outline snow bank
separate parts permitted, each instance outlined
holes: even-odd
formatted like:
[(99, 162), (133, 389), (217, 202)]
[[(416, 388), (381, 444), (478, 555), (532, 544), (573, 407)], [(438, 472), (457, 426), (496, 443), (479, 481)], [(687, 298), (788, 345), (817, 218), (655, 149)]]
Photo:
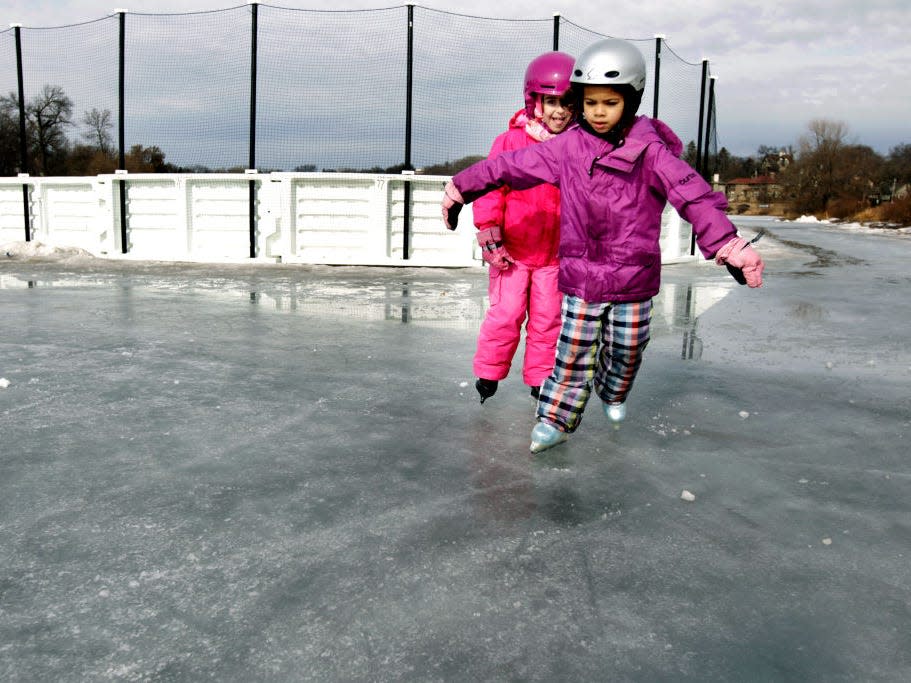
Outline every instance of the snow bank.
[(794, 223), (801, 223), (825, 225), (832, 225), (842, 230), (849, 230), (859, 232), (865, 232), (881, 234), (899, 235), (907, 235), (911, 234), (911, 227), (902, 227), (888, 226), (882, 223), (866, 224), (867, 223), (833, 221), (828, 219), (819, 219), (812, 215), (803, 215), (798, 218), (793, 220)]
[(25, 260), (38, 259), (45, 261), (56, 261), (70, 263), (77, 261), (85, 261), (97, 259), (91, 253), (83, 249), (75, 247), (59, 247), (35, 241), (16, 241), (0, 245), (0, 258)]

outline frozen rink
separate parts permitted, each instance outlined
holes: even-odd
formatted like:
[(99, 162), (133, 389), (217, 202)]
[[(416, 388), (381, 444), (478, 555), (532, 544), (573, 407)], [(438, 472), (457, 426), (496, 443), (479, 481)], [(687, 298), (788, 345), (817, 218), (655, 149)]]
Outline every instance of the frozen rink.
[(745, 236), (765, 225), (769, 233), (756, 245), (768, 263), (762, 290), (738, 287), (722, 267), (692, 263), (666, 266), (649, 348), (621, 429), (612, 430), (594, 402), (569, 442), (533, 458), (528, 449), (534, 407), (517, 369), (482, 407), (473, 388), (471, 357), (485, 305), (486, 271), (247, 265), (172, 265), (0, 252), (0, 379), (0, 493), (0, 681), (909, 681), (911, 665), (911, 233), (767, 220), (742, 221)]

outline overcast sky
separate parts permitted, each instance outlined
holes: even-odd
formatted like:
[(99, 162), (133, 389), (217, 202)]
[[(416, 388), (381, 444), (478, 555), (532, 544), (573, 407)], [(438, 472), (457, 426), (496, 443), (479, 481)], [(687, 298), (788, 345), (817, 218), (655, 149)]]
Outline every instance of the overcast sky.
[[(491, 18), (549, 19), (555, 12), (579, 26), (610, 36), (641, 39), (663, 34), (669, 47), (684, 60), (696, 63), (707, 58), (715, 81), (718, 143), (737, 155), (752, 155), (760, 145), (778, 146), (795, 144), (813, 118), (825, 118), (846, 123), (852, 142), (868, 145), (884, 154), (898, 144), (911, 144), (911, 2), (907, 0), (698, 0), (692, 3), (644, 0), (616, 4), (599, 1), (552, 0), (548, 2), (469, 0), (422, 0), (414, 4), (427, 8)], [(47, 27), (98, 19), (120, 7), (137, 12), (181, 12), (227, 8), (247, 4), (241, 0), (125, 0), (121, 6), (95, 0), (65, 2), (58, 0), (0, 0), (0, 27), (16, 21), (27, 27)], [(405, 5), (395, 0), (311, 0), (262, 3), (287, 8), (318, 10), (378, 9)]]

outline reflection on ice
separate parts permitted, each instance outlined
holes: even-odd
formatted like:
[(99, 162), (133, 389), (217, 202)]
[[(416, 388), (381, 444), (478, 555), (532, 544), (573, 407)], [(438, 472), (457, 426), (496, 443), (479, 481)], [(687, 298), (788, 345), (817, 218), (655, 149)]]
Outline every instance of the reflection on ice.
[[(234, 276), (230, 273), (215, 276), (198, 268), (191, 272), (176, 270), (172, 272), (62, 273), (47, 269), (38, 273), (0, 275), (0, 289), (53, 288), (91, 288), (106, 287), (127, 292), (135, 288), (170, 291), (223, 303), (243, 302), (274, 311), (321, 317), (394, 322), (422, 326), (471, 330), (479, 327), (489, 305), (486, 277), (475, 270), (436, 272), (431, 270), (406, 272), (377, 269), (355, 269), (314, 271), (297, 269), (247, 271)], [(666, 282), (654, 300), (652, 329), (655, 335), (678, 334), (682, 336), (682, 359), (696, 359), (701, 356), (701, 343), (696, 332), (698, 317), (733, 289), (729, 283), (714, 285), (707, 282), (680, 284)]]

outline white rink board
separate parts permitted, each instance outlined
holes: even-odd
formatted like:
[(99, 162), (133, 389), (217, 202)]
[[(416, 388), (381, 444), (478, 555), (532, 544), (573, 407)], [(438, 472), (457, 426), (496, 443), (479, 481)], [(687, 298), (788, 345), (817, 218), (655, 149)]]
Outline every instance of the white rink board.
[[(25, 240), (23, 185), (28, 186), (31, 240), (54, 246), (80, 248), (100, 257), (171, 261), (236, 262), (250, 260), (250, 182), (255, 183), (255, 258), (275, 262), (339, 265), (390, 265), (464, 267), (483, 265), (475, 240), (470, 204), (460, 213), (460, 228), (453, 233), (443, 228), (439, 206), (447, 177), (406, 174), (287, 173), (247, 174), (120, 174), (85, 177), (32, 177), (0, 178), (0, 243)], [(664, 214), (661, 241), (663, 262), (689, 260), (690, 227), (669, 205)], [(127, 252), (122, 249), (120, 186), (124, 182), (127, 223)], [(410, 206), (409, 258), (404, 258), (406, 206)], [(406, 187), (410, 189), (410, 202), (406, 204)]]

